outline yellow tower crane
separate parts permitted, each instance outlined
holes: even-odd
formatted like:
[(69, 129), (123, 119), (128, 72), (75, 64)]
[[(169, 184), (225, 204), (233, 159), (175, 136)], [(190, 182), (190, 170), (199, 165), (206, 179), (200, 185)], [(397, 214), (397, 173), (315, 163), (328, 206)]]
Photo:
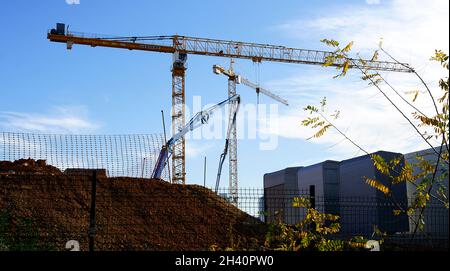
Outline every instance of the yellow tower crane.
[[(185, 126), (185, 83), (187, 54), (233, 58), (238, 59), (247, 59), (256, 62), (268, 61), (301, 64), (321, 65), (326, 63), (327, 57), (333, 55), (333, 52), (292, 48), (283, 46), (214, 39), (192, 37), (176, 35), (166, 36), (144, 36), (138, 37), (108, 36), (69, 31), (64, 24), (58, 23), (55, 28), (50, 30), (47, 34), (47, 38), (53, 42), (65, 43), (68, 49), (72, 49), (74, 44), (125, 49), (173, 54), (172, 77), (172, 134), (175, 134)], [(185, 183), (185, 139), (180, 139), (174, 147), (172, 158), (172, 183)], [(365, 60), (363, 69), (403, 72), (411, 72), (412, 70), (407, 64), (382, 61)], [(345, 59), (339, 58), (330, 66), (340, 66), (344, 63)], [(356, 68), (351, 64), (348, 68)]]

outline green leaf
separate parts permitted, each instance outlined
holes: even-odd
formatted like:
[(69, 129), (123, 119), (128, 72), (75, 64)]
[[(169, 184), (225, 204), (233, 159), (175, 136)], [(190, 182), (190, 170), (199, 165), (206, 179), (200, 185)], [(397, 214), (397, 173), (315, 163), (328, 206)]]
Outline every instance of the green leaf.
[(326, 44), (326, 45), (334, 47), (338, 47), (339, 46), (339, 42), (335, 41), (336, 40), (323, 39), (319, 41), (321, 41), (321, 42)]
[(313, 118), (307, 117), (306, 119), (302, 120), (302, 125), (304, 126), (308, 126), (316, 123), (319, 119), (319, 117), (315, 117)]
[(326, 104), (327, 104), (327, 100), (326, 97), (322, 97), (324, 98), (320, 101), (321, 109), (321, 111), (324, 112)]
[(307, 105), (304, 109), (304, 111), (309, 111), (310, 113), (310, 114), (319, 112), (318, 108), (315, 108), (317, 107), (311, 105)]
[(334, 113), (335, 114), (329, 115), (335, 119), (337, 119), (339, 117), (340, 113), (340, 111), (339, 110), (335, 110)]

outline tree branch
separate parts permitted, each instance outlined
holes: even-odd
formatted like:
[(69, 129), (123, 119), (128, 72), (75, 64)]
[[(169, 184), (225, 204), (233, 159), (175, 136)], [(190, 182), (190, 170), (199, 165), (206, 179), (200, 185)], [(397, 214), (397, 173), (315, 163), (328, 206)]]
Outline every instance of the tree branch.
[[(380, 50), (383, 52), (395, 62), (405, 67), (410, 68), (413, 73), (418, 77), (421, 82), (425, 87), (433, 103), (436, 114), (436, 116), (440, 119), (441, 119), (439, 116), (439, 110), (438, 110), (436, 102), (428, 86), (423, 79), (415, 70), (416, 69), (411, 68), (403, 63), (400, 62), (385, 50), (380, 46)], [(450, 152), (449, 146), (446, 138), (445, 137), (445, 130), (444, 128), (442, 132), (443, 140), (447, 150), (447, 152)], [(386, 82), (384, 79), (382, 80), (385, 82)], [(447, 163), (448, 165), (448, 160)]]
[[(366, 71), (365, 71), (357, 64), (351, 59), (347, 58), (352, 62), (352, 66), (353, 65), (359, 69), (371, 82), (383, 95), (395, 108), (410, 124), (415, 130), (422, 138), (433, 150), (437, 155), (441, 156), (441, 155), (424, 136), (406, 115), (401, 110), (387, 95), (378, 85), (370, 76), (368, 78), (368, 75)], [(448, 165), (450, 163), (444, 159), (441, 160), (445, 161)]]

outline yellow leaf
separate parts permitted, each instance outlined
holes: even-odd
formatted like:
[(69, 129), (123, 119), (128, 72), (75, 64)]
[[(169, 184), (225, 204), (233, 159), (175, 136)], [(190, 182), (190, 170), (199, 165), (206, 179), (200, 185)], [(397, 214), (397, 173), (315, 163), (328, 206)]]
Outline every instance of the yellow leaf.
[(360, 62), (362, 66), (366, 66), (367, 65), (367, 61), (366, 61), (360, 57), (359, 58), (359, 62)]
[(292, 206), (295, 208), (303, 207), (304, 208), (309, 208), (310, 206), (309, 200), (303, 197), (294, 197), (293, 200)]
[(378, 54), (379, 56), (378, 50), (376, 50), (373, 55), (371, 59), (371, 61), (376, 61), (378, 58)]
[(380, 155), (374, 154), (370, 156), (371, 157), (374, 165), (377, 169), (379, 171), (383, 174), (389, 176), (390, 172), (389, 170), (389, 166), (385, 160)]
[(401, 214), (403, 212), (401, 210), (395, 209), (397, 210), (393, 210), (394, 215), (397, 216)]
[(373, 73), (375, 74), (366, 74), (360, 78), (365, 81), (369, 79), (372, 79), (379, 76), (379, 74), (377, 73)]
[(414, 103), (417, 98), (419, 93), (420, 92), (416, 91), (413, 98), (413, 101)]
[(366, 181), (367, 184), (372, 187), (380, 191), (385, 194), (389, 194), (390, 191), (388, 187), (387, 187), (381, 183), (374, 179), (369, 178), (365, 177)]
[(417, 90), (411, 90), (413, 91), (408, 91), (404, 93), (410, 95), (408, 94), (412, 94), (413, 96), (413, 101), (412, 99), (413, 103), (417, 98), (419, 94), (419, 91)]
[(311, 137), (309, 138), (308, 139), (308, 140), (312, 138), (318, 138), (324, 135), (324, 134), (328, 129), (329, 128), (333, 125), (330, 124), (328, 124), (323, 127)]
[(321, 121), (317, 123), (312, 126), (313, 129), (319, 127), (323, 126), (325, 123), (325, 121)]
[(342, 50), (344, 52), (349, 52), (354, 43), (353, 41), (349, 42)]
[(323, 43), (327, 44), (329, 46), (335, 47), (339, 46), (339, 42), (338, 42), (334, 40), (322, 39), (323, 40), (319, 40)]
[(349, 61), (347, 60), (344, 64), (342, 72), (344, 76), (347, 72), (349, 67)]

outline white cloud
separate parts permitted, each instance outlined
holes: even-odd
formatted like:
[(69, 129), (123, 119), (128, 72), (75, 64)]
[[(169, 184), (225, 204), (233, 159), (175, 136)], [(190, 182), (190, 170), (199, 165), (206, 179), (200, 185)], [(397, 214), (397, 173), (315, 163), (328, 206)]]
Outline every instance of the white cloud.
[[(278, 128), (272, 129), (265, 127), (259, 132), (278, 135), (285, 138), (305, 140), (315, 132), (311, 129), (301, 126), (301, 122), (307, 115), (302, 108), (308, 104), (317, 105), (320, 99), (326, 95), (330, 113), (335, 109), (341, 110), (341, 118), (333, 122), (350, 137), (368, 151), (373, 152), (379, 150), (402, 152), (408, 152), (428, 147), (425, 143), (420, 140), (419, 136), (407, 122), (384, 97), (377, 89), (368, 86), (354, 75), (356, 71), (352, 71), (348, 78), (332, 79), (335, 70), (319, 69), (307, 70), (300, 74), (279, 80), (269, 81), (268, 85), (280, 91), (291, 103), (290, 109), (282, 110), (278, 116)], [(335, 159), (364, 154), (347, 141), (342, 141), (343, 137), (331, 129), (327, 135), (318, 139), (311, 140), (310, 142), (319, 144), (318, 150), (328, 150), (335, 154)], [(388, 78), (395, 86), (399, 86), (398, 91), (402, 92), (416, 88), (419, 84), (414, 80), (410, 80), (411, 74), (392, 75)], [(431, 115), (434, 111), (428, 95), (421, 93), (415, 104), (422, 110)], [(392, 100), (399, 105), (410, 117), (413, 110), (400, 101), (399, 97), (386, 86), (382, 87)], [(437, 141), (432, 144), (438, 145)]]
[(384, 47), (401, 59), (412, 64), (421, 64), (432, 54), (434, 49), (443, 49), (448, 51), (449, 29), (449, 1), (435, 0), (424, 1), (418, 0), (396, 0), (388, 2), (384, 5), (375, 7), (357, 6), (345, 6), (336, 10), (324, 10), (325, 16), (321, 15), (311, 19), (299, 19), (286, 22), (276, 27), (282, 30), (291, 37), (314, 39), (318, 40), (322, 38), (333, 38), (343, 42), (355, 40), (355, 49), (362, 51), (372, 49), (376, 47), (380, 38), (384, 37)]
[[(384, 48), (401, 61), (411, 64), (422, 76), (432, 89), (433, 93), (437, 98), (439, 91), (437, 84), (438, 79), (448, 75), (438, 64), (428, 61), (435, 49), (442, 49), (448, 52), (449, 46), (449, 2), (436, 0), (424, 1), (417, 1), (394, 0), (375, 7), (357, 6), (346, 6), (336, 10), (326, 10), (327, 16), (319, 16), (315, 18), (293, 20), (276, 26), (287, 35), (302, 41), (310, 41), (311, 39), (332, 38), (342, 42), (355, 41), (354, 51), (369, 57), (378, 44), (380, 37), (383, 37)], [(381, 149), (393, 151), (404, 152), (427, 147), (408, 123), (376, 89), (361, 82), (356, 71), (351, 72), (348, 77), (341, 79), (331, 79), (336, 71), (323, 68), (309, 68), (299, 74), (268, 82), (269, 87), (281, 90), (291, 103), (291, 109), (280, 114), (279, 121), (279, 130), (262, 132), (275, 133), (283, 137), (304, 139), (312, 135), (313, 131), (300, 126), (300, 121), (306, 116), (302, 109), (307, 104), (316, 104), (323, 96), (327, 96), (330, 106), (342, 110), (342, 118), (335, 122), (353, 139), (369, 151), (375, 151)], [(386, 79), (401, 93), (417, 89), (422, 92), (415, 104), (429, 115), (434, 113), (431, 101), (417, 78), (410, 74), (392, 73), (383, 73)], [(358, 150), (342, 139), (341, 135), (331, 131), (326, 136), (314, 141), (326, 148), (331, 148), (337, 154), (348, 155)], [(413, 110), (404, 103), (386, 86), (382, 86), (386, 92), (410, 117)], [(369, 5), (380, 1), (368, 1)]]
[(186, 156), (189, 158), (194, 158), (198, 157), (205, 156), (207, 151), (211, 149), (214, 145), (213, 144), (203, 140), (186, 140), (185, 151), (186, 149)]
[(66, 0), (66, 3), (69, 5), (79, 5), (80, 4), (80, 0)]
[(369, 5), (376, 5), (380, 4), (380, 0), (366, 0), (366, 3)]
[(0, 126), (3, 130), (10, 131), (28, 132), (51, 133), (90, 133), (97, 129), (98, 125), (88, 120), (87, 114), (87, 110), (85, 107), (63, 106), (53, 107), (50, 112), (46, 114), (38, 113), (10, 112), (0, 112)]

